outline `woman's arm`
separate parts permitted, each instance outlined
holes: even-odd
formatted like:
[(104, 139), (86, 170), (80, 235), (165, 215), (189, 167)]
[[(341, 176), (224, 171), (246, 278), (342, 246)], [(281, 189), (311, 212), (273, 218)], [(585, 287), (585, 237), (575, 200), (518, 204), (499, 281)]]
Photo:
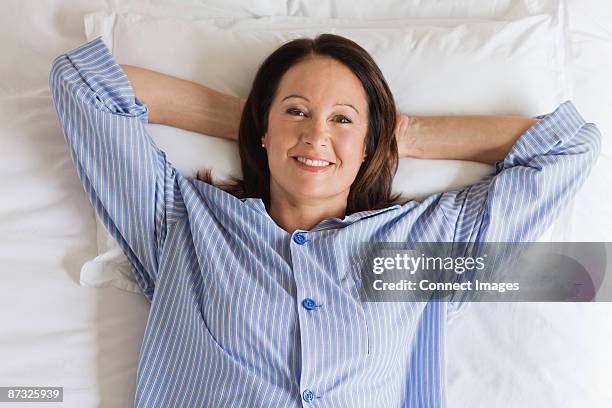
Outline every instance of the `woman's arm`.
[(73, 163), (89, 200), (97, 215), (107, 230), (117, 242), (131, 264), (133, 273), (144, 295), (151, 301), (158, 275), (159, 259), (165, 243), (168, 224), (181, 217), (185, 210), (183, 199), (177, 191), (175, 181), (177, 172), (167, 160), (165, 154), (158, 148), (145, 127), (147, 111), (140, 101), (136, 100), (130, 82), (100, 37), (57, 57), (52, 64), (49, 76), (49, 84), (53, 103), (56, 110)]
[[(491, 164), (504, 158), (518, 138), (538, 120), (513, 116), (415, 116), (399, 115), (396, 130), (400, 157), (410, 157), (432, 159), (449, 159), (479, 161)], [(176, 127), (212, 136), (237, 140), (241, 115), (246, 99), (222, 93), (200, 84), (139, 67), (127, 65), (120, 65), (131, 82), (136, 96), (145, 103), (149, 109), (149, 122)]]
[(149, 109), (149, 122), (171, 126), (207, 135), (230, 139), (237, 140), (240, 120), (245, 101), (244, 99), (219, 92), (200, 84), (139, 67), (127, 65), (120, 65), (131, 83), (136, 96), (145, 103)]
[(539, 120), (516, 116), (475, 115), (457, 116), (415, 116), (399, 115), (396, 133), (400, 157), (410, 157), (426, 159), (448, 159), (476, 161), (491, 164), (504, 159), (519, 137)]

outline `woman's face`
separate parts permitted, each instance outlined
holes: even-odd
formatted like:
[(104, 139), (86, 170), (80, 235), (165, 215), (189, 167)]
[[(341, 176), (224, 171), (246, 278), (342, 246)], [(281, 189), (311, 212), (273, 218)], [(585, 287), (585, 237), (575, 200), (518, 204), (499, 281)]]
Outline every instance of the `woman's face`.
[(310, 202), (333, 199), (346, 199), (365, 156), (365, 139), (368, 127), (368, 113), (367, 96), (359, 80), (348, 67), (330, 57), (315, 56), (308, 58), (289, 69), (282, 78), (269, 111), (267, 131), (262, 140), (266, 147), (271, 177), (270, 186), (272, 196), (280, 194), (291, 202)]

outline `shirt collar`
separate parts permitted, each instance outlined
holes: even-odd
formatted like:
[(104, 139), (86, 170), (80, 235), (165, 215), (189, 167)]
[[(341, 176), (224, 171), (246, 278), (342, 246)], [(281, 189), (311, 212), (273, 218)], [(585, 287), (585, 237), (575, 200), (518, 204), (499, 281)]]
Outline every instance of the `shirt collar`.
[(263, 202), (260, 198), (245, 198), (241, 199), (245, 204), (259, 212), (267, 214), (267, 211)]
[(368, 210), (355, 213), (352, 214), (345, 218), (351, 217), (355, 219), (356, 220), (358, 220), (376, 215), (392, 210), (393, 210), (398, 208), (402, 206), (400, 204), (396, 204), (396, 205), (374, 210)]
[[(389, 211), (399, 208), (401, 205), (398, 204), (384, 208), (372, 210), (367, 210), (354, 213), (346, 216), (342, 219), (336, 218), (329, 218), (322, 221), (313, 228), (313, 231), (325, 229), (331, 226), (335, 226), (339, 225), (346, 226), (362, 219), (370, 217)], [(263, 214), (268, 215), (265, 205), (260, 198), (243, 198), (242, 201), (250, 207)]]

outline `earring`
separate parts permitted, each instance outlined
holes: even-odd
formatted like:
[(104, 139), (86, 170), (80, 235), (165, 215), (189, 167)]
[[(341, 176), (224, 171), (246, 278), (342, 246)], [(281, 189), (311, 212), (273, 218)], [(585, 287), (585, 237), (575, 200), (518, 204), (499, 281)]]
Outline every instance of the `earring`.
[(265, 148), (265, 144), (261, 143), (263, 144), (261, 146)]

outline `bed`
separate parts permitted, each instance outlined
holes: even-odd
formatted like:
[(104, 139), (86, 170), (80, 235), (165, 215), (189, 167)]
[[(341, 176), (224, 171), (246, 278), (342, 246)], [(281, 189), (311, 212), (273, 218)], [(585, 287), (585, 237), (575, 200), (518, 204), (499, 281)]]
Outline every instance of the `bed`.
[[(230, 52), (252, 65), (289, 30), (311, 33), (330, 28), (357, 36), (376, 51), (404, 112), (419, 114), (456, 113), (542, 114), (552, 111), (557, 103), (570, 98), (588, 121), (596, 123), (603, 134), (602, 153), (587, 183), (545, 240), (612, 242), (612, 117), (612, 7), (607, 0), (503, 0), (421, 1), (384, 0), (373, 7), (370, 2), (341, 0), (236, 1), (229, 4), (220, 0), (77, 0), (63, 1), (5, 0), (0, 29), (4, 63), (0, 65), (0, 139), (3, 200), (0, 205), (0, 357), (0, 386), (63, 386), (63, 402), (44, 405), (68, 407), (124, 407), (133, 405), (138, 355), (150, 304), (130, 280), (129, 271), (97, 220), (74, 169), (51, 100), (47, 77), (53, 58), (100, 35), (111, 47), (119, 62), (144, 66), (212, 85), (225, 92), (237, 94), (248, 92), (248, 76), (232, 82), (233, 69), (221, 60), (208, 61), (207, 70), (201, 71), (191, 62), (194, 48), (207, 53), (221, 52), (194, 40), (192, 47), (175, 48), (177, 36), (206, 35), (228, 45)], [(447, 349), (449, 407), (612, 407), (609, 369), (612, 365), (610, 303), (597, 303), (515, 303), (473, 304), (449, 326)], [(457, 87), (448, 100), (403, 95), (405, 78), (397, 70), (396, 49), (381, 50), (391, 37), (397, 43), (418, 38), (428, 45), (450, 34), (465, 35), (460, 56), (466, 64), (485, 60), (473, 57), (500, 36), (512, 35), (512, 50), (524, 58), (542, 58), (556, 68), (541, 74), (541, 66), (525, 63), (519, 72), (511, 57), (503, 80), (486, 71), (496, 98), (487, 93), (467, 96), (468, 90)], [(200, 155), (189, 155), (189, 151), (214, 152), (208, 162), (220, 176), (237, 172), (231, 143), (150, 124), (155, 140), (186, 174), (201, 168)], [(477, 165), (422, 163), (403, 161), (397, 177), (412, 187), (409, 193), (417, 199), (439, 188), (457, 188), (489, 170)], [(434, 54), (414, 48), (412, 55), (428, 55), (428, 65), (417, 65), (406, 57), (404, 68), (418, 70), (434, 66), (443, 84), (456, 70), (436, 64), (441, 54)], [(485, 55), (492, 69), (504, 69), (494, 53)], [(526, 93), (516, 93), (512, 79), (531, 85)], [(549, 46), (548, 29), (558, 30), (560, 43)], [(162, 58), (165, 49), (182, 63), (173, 64)], [(426, 184), (413, 176), (426, 169), (429, 176)], [(416, 82), (410, 82), (411, 92), (426, 93)], [(247, 41), (252, 52), (238, 53)], [(139, 55), (135, 46), (147, 43)]]

